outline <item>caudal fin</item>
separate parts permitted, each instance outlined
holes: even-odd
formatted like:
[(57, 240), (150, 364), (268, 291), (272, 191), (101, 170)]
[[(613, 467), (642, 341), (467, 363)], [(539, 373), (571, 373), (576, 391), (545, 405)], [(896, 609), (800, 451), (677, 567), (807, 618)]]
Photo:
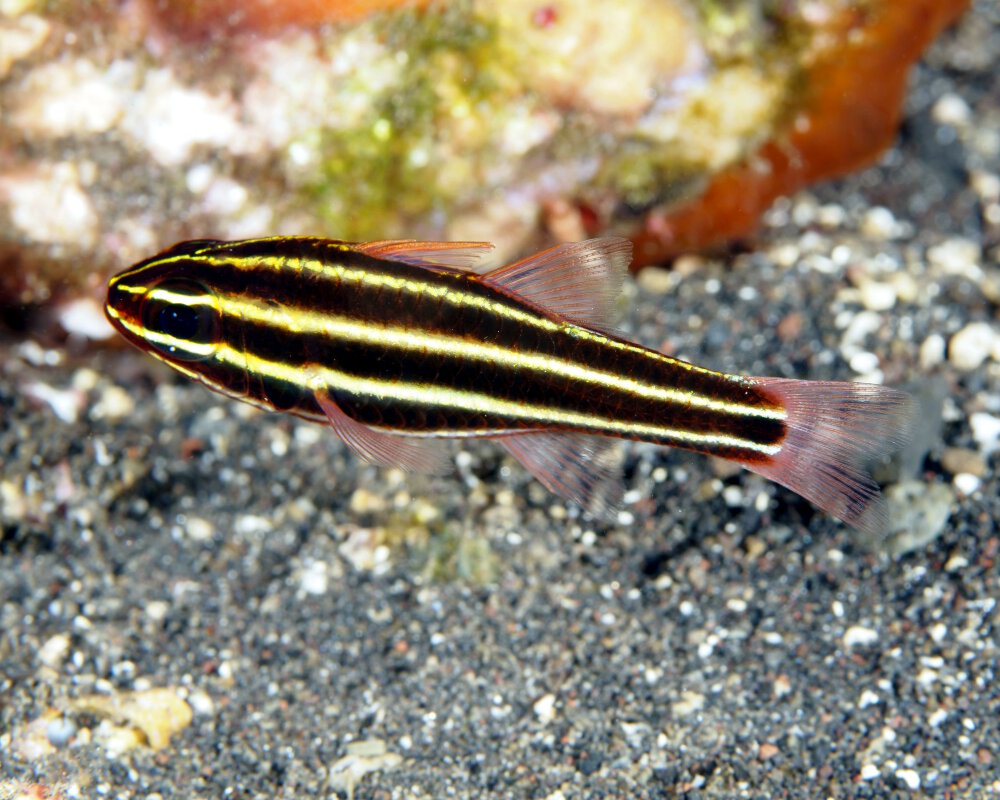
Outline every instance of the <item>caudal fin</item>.
[(904, 392), (877, 385), (858, 383), (807, 381), (773, 378), (758, 378), (756, 383), (767, 394), (781, 402), (787, 412), (787, 434), (779, 453), (768, 460), (744, 464), (747, 468), (794, 491), (863, 533), (877, 535), (885, 530), (887, 522), (885, 505), (878, 486), (867, 470), (881, 458), (901, 448), (905, 442), (914, 411), (913, 399)]

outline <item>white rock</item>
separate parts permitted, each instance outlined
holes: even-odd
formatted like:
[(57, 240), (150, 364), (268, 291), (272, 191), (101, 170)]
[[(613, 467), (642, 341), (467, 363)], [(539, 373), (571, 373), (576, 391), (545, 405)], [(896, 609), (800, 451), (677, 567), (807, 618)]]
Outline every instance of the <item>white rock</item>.
[(868, 280), (862, 283), (859, 289), (860, 299), (865, 308), (871, 311), (884, 311), (893, 308), (897, 301), (897, 292), (895, 287), (891, 284), (878, 281)]
[(879, 769), (875, 764), (867, 763), (862, 766), (860, 773), (861, 780), (869, 781), (879, 778), (881, 773)]
[(690, 690), (683, 692), (682, 699), (672, 703), (672, 711), (675, 717), (684, 717), (698, 712), (704, 707), (705, 699), (705, 695)]
[(84, 394), (75, 389), (60, 389), (39, 381), (35, 381), (24, 386), (23, 391), (26, 395), (47, 404), (58, 419), (67, 424), (72, 424), (76, 422), (85, 402)]
[(543, 724), (547, 724), (553, 720), (555, 716), (555, 708), (556, 696), (552, 693), (547, 693), (537, 700), (533, 705), (533, 710), (539, 721)]
[(1000, 417), (984, 412), (977, 412), (970, 415), (969, 422), (973, 438), (978, 442), (980, 453), (987, 459), (991, 454), (1000, 448)]
[(939, 123), (960, 127), (967, 125), (971, 117), (971, 109), (962, 97), (954, 93), (948, 93), (941, 96), (934, 104), (931, 110), (932, 118)]
[(952, 483), (956, 490), (960, 495), (969, 496), (976, 492), (980, 487), (982, 482), (980, 478), (970, 473), (959, 473), (954, 476)]
[(849, 358), (849, 364), (852, 370), (858, 373), (863, 374), (870, 373), (878, 369), (879, 365), (879, 359), (877, 355), (871, 352), (862, 350), (855, 353)]
[(237, 118), (238, 110), (231, 97), (212, 95), (183, 86), (168, 69), (155, 69), (148, 74), (141, 92), (137, 94), (136, 101), (122, 121), (121, 128), (149, 151), (153, 158), (162, 166), (175, 166), (184, 162), (193, 148), (199, 145), (226, 148), (234, 152), (244, 152), (249, 140)]
[(0, 201), (6, 202), (11, 220), (27, 239), (38, 243), (70, 245), (89, 250), (96, 244), (99, 220), (96, 212), (88, 196), (81, 187), (78, 167), (72, 162), (40, 164), (30, 170), (0, 175)]
[(969, 371), (979, 368), (988, 358), (1000, 356), (1000, 333), (991, 324), (984, 322), (973, 322), (968, 324), (953, 336), (949, 344), (949, 360), (958, 370)]
[[(9, 15), (14, 19), (4, 19), (0, 16), (0, 79), (6, 77), (14, 63), (30, 55), (46, 40), (50, 30), (50, 25), (44, 18), (31, 14), (22, 14), (16, 12)], [(0, 11), (4, 10), (0, 3)]]
[(981, 247), (977, 242), (960, 237), (952, 237), (930, 248), (927, 253), (927, 258), (930, 263), (947, 274), (962, 275), (976, 281), (981, 275), (982, 271), (980, 264), (982, 256)]
[(919, 775), (915, 770), (909, 769), (898, 769), (895, 773), (895, 777), (901, 781), (908, 789), (913, 790), (919, 789), (921, 785), (921, 780)]
[(866, 212), (861, 223), (861, 231), (866, 237), (877, 240), (887, 240), (896, 235), (898, 226), (892, 211), (882, 206), (876, 206)]
[(938, 727), (948, 718), (948, 711), (939, 707), (929, 716), (927, 722), (933, 729)]
[(924, 341), (921, 345), (919, 353), (919, 362), (922, 369), (928, 370), (939, 365), (944, 361), (946, 349), (946, 343), (944, 337), (936, 333), (931, 333)]
[(302, 567), (299, 576), (299, 589), (302, 595), (318, 596), (326, 594), (329, 588), (329, 582), (327, 565), (321, 561), (311, 560)]
[(71, 641), (69, 635), (65, 634), (55, 634), (46, 641), (38, 651), (38, 660), (43, 664), (54, 669), (58, 669), (63, 663), (69, 652)]
[(860, 625), (856, 625), (848, 628), (845, 632), (842, 639), (844, 646), (848, 647), (867, 646), (876, 643), (879, 639), (879, 635), (876, 630)]
[(863, 709), (873, 705), (877, 705), (881, 702), (880, 697), (875, 693), (870, 690), (866, 689), (862, 693), (858, 701), (858, 708)]
[(191, 516), (187, 518), (186, 527), (186, 536), (193, 541), (206, 541), (211, 540), (215, 532), (215, 527), (213, 523), (204, 518), (196, 516)]
[(878, 331), (882, 324), (882, 318), (874, 312), (864, 311), (851, 316), (847, 323), (842, 338), (842, 348), (854, 345), (860, 345), (870, 335)]
[(102, 306), (92, 297), (82, 297), (63, 304), (58, 308), (58, 318), (60, 326), (68, 333), (73, 334), (93, 340), (106, 340), (115, 335), (115, 331), (108, 322), (104, 314)]
[(120, 386), (112, 385), (104, 389), (98, 399), (90, 409), (89, 415), (92, 420), (105, 419), (115, 421), (126, 418), (134, 411), (135, 401), (132, 394)]
[(133, 88), (134, 66), (128, 62), (120, 61), (103, 70), (86, 58), (48, 63), (30, 72), (17, 91), (12, 116), (14, 124), (37, 136), (57, 137), (82, 133), (101, 133), (110, 129), (121, 119)]

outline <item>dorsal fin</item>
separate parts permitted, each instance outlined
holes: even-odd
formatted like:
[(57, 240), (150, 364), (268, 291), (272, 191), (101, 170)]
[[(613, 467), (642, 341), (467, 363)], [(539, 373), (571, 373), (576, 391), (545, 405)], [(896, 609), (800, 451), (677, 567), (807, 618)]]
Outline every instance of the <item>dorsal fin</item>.
[(398, 261), (418, 266), (443, 267), (464, 271), (479, 272), (478, 265), (495, 248), (490, 242), (446, 242), (403, 240), (383, 240), (353, 245), (357, 251), (376, 258)]
[(631, 259), (632, 247), (630, 240), (618, 237), (605, 237), (573, 243), (561, 244), (522, 260), (486, 273), (481, 277), (484, 282), (525, 299), (542, 308), (573, 322), (604, 330), (613, 328), (614, 307), (621, 290), (624, 277)]

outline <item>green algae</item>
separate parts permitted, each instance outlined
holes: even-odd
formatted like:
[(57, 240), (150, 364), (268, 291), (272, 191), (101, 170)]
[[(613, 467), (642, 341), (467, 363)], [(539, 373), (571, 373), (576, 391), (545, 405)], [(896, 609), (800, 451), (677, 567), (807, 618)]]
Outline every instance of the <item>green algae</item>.
[[(480, 177), (476, 165), (487, 151), (503, 105), (516, 86), (509, 55), (499, 41), (495, 24), (473, 13), (468, 3), (457, 3), (430, 14), (406, 10), (380, 19), (378, 34), (386, 46), (386, 57), (404, 59), (400, 82), (375, 97), (370, 108), (358, 124), (346, 129), (326, 128), (318, 132), (321, 167), (306, 187), (307, 200), (312, 208), (336, 235), (359, 240), (381, 238), (406, 231), (411, 220), (443, 212)], [(457, 130), (461, 149), (452, 140)]]

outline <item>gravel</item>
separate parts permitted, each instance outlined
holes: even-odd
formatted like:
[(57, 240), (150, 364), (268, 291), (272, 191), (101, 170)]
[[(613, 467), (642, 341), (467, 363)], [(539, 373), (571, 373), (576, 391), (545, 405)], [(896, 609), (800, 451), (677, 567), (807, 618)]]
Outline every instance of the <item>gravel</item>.
[(1000, 792), (1000, 688), (998, 680), (1000, 361), (996, 352), (1000, 150), (1000, 81), (990, 60), (969, 57), (980, 48), (1000, 51), (1000, 15), (994, 3), (979, 3), (918, 68), (900, 143), (875, 167), (778, 204), (754, 248), (677, 273), (654, 272), (628, 287), (630, 336), (707, 366), (744, 373), (848, 379), (860, 372), (939, 400), (921, 420), (917, 448), (890, 477), (907, 508), (922, 519), (886, 542), (865, 542), (797, 497), (751, 474), (716, 471), (707, 459), (640, 445), (622, 448), (631, 503), (619, 526), (596, 525), (546, 492), (489, 442), (467, 448), (452, 475), (430, 477), (366, 468), (320, 428), (221, 399), (175, 377), (139, 353), (8, 339), (0, 343), (0, 797), (50, 788), (63, 797), (573, 797), (983, 797)]

